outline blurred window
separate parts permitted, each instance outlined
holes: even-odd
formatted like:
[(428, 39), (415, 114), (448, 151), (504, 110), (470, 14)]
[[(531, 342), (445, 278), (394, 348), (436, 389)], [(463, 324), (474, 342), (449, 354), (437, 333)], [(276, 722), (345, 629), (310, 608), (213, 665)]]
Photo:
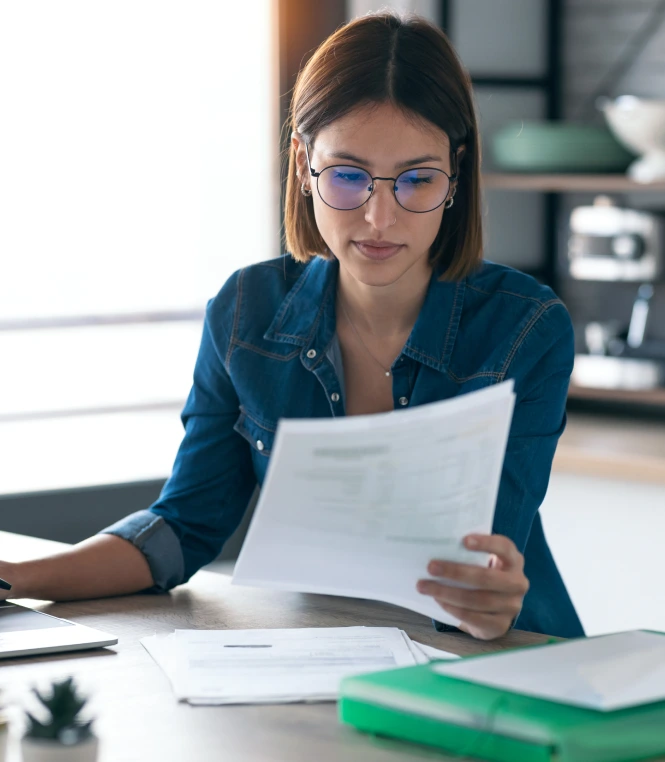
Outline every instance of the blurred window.
[(205, 305), (235, 269), (279, 253), (278, 223), (277, 112), (273, 3), (269, 0), (234, 3), (205, 0), (178, 3), (165, 0), (117, 0), (111, 4), (78, 0), (35, 0), (29, 3), (0, 3), (0, 436), (35, 421), (51, 422), (66, 439), (63, 419), (84, 415), (166, 410), (176, 419), (189, 389)]

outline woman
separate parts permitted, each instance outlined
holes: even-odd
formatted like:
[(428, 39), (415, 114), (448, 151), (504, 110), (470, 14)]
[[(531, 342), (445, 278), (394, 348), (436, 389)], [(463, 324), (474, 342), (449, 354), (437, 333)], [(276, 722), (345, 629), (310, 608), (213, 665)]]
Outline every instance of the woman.
[[(286, 256), (237, 271), (208, 306), (192, 389), (182, 415), (186, 432), (171, 475), (158, 501), (58, 556), (21, 564), (0, 563), (0, 575), (14, 584), (12, 595), (49, 599), (94, 597), (173, 588), (214, 558), (239, 523), (255, 485), (263, 482), (278, 419), (285, 417), (321, 417), (374, 413), (445, 399), (513, 377), (517, 399), (491, 536), (466, 537), (467, 547), (492, 554), (491, 568), (432, 560), (417, 588), (461, 621), (461, 629), (482, 640), (502, 636), (511, 626), (562, 636), (582, 635), (582, 628), (548, 548), (538, 511), (547, 487), (554, 449), (565, 424), (565, 402), (573, 358), (573, 332), (567, 311), (551, 290), (515, 270), (482, 261), (478, 134), (469, 80), (444, 34), (425, 20), (384, 12), (363, 17), (344, 26), (323, 43), (300, 74), (294, 91), (290, 118), (291, 138), (285, 206)], [(474, 590), (440, 584), (427, 575), (468, 583)]]

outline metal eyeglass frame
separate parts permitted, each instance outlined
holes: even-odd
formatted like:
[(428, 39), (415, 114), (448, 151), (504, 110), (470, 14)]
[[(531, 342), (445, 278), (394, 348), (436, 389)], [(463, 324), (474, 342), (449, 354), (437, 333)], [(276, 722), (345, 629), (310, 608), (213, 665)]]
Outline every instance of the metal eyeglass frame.
[[(401, 204), (396, 195), (395, 188), (398, 179), (401, 175), (414, 170), (408, 169), (403, 171), (396, 178), (390, 177), (373, 177), (364, 169), (355, 165), (346, 164), (340, 165), (331, 165), (318, 172), (312, 168), (309, 155), (309, 143), (305, 141), (306, 154), (309, 171), (311, 176), (317, 179), (317, 191), (323, 203), (330, 207), (339, 211), (351, 211), (359, 208), (367, 203), (374, 194), (376, 180), (389, 180), (393, 182), (393, 194), (398, 205), (406, 211), (417, 214), (428, 213), (437, 209), (447, 201), (449, 193), (454, 183), (458, 180), (457, 168), (457, 153), (451, 147), (451, 166), (453, 163), (453, 156), (455, 166), (454, 173), (450, 176), (442, 170), (432, 167), (419, 167), (413, 169), (430, 169), (440, 172), (448, 177), (449, 183), (448, 191), (442, 202), (432, 209), (420, 212), (408, 209)], [(318, 179), (324, 170), (341, 166), (352, 167), (367, 173), (372, 181), (372, 189), (367, 199), (361, 204), (356, 207), (348, 209), (339, 209), (326, 202), (321, 193), (318, 184)]]

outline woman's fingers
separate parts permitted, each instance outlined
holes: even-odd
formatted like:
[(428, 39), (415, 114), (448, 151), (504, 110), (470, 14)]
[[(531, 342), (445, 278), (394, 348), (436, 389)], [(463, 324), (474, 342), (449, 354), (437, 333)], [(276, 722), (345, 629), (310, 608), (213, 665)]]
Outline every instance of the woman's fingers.
[(451, 605), (447, 605), (443, 607), (448, 613), (460, 620), (459, 629), (478, 639), (485, 640), (491, 640), (505, 635), (510, 626), (512, 619), (509, 615), (500, 615), (476, 612), (470, 611), (464, 608)]
[(502, 562), (501, 567), (506, 570), (513, 568), (523, 568), (524, 557), (518, 550), (513, 541), (506, 537), (501, 535), (489, 535), (473, 534), (464, 538), (464, 546), (471, 550), (490, 553), (498, 557)]
[(520, 610), (522, 603), (522, 594), (508, 595), (486, 590), (471, 590), (453, 587), (429, 580), (420, 580), (417, 586), (417, 590), (423, 594), (432, 596), (444, 609), (449, 605), (461, 607), (469, 611), (496, 613), (510, 613), (511, 617)]
[(468, 549), (491, 554), (489, 567), (433, 559), (426, 570), (434, 577), (442, 578), (446, 581), (427, 579), (419, 580), (417, 587), (418, 591), (433, 598), (442, 608), (460, 621), (460, 629), (477, 638), (492, 639), (505, 634), (522, 607), (524, 597), (530, 586), (524, 572), (524, 558), (510, 538), (499, 535), (468, 535), (463, 542)]
[(444, 578), (449, 581), (456, 582), (467, 587), (482, 590), (492, 590), (506, 594), (517, 594), (524, 595), (528, 588), (528, 582), (521, 572), (517, 574), (512, 574), (503, 569), (480, 567), (474, 565), (443, 561), (432, 561), (428, 566), (427, 570), (432, 576)]

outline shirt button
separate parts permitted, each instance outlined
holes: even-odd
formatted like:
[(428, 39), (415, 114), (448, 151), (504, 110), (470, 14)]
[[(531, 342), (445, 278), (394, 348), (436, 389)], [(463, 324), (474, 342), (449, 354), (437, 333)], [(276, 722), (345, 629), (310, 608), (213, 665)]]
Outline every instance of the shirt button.
[(264, 447), (264, 443), (260, 440), (257, 440), (256, 445), (258, 451), (263, 451), (265, 446)]
[(313, 359), (315, 358), (317, 354), (316, 350), (312, 349), (311, 349), (307, 352), (307, 356), (309, 359)]
[(402, 406), (407, 406), (409, 401), (408, 398), (403, 396), (399, 398), (399, 404)]
[(331, 394), (331, 400), (334, 402), (338, 402), (340, 398), (340, 395), (336, 392), (335, 392)]

